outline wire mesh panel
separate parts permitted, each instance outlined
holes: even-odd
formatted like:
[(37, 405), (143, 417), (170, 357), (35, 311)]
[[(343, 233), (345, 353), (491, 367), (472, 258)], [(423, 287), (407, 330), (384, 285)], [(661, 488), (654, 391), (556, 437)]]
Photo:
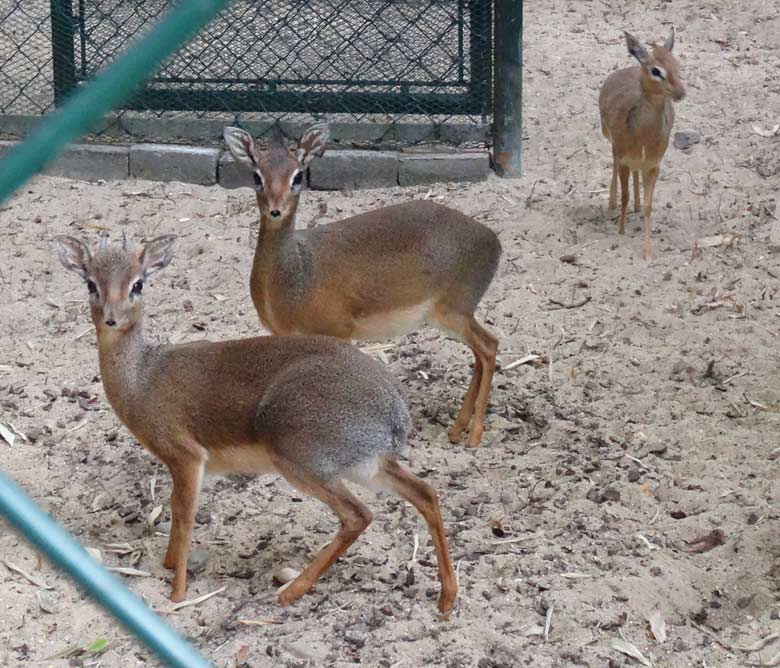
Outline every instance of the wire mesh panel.
[[(486, 0), (235, 0), (216, 20), (171, 58), (107, 127), (110, 134), (120, 127), (135, 135), (161, 133), (154, 139), (166, 139), (164, 130), (175, 119), (226, 120), (233, 122), (281, 121), (306, 122), (318, 117), (345, 124), (371, 124), (371, 132), (358, 132), (354, 142), (400, 142), (441, 141), (465, 144), (483, 139), (490, 119), (492, 84), (492, 2)], [(0, 0), (5, 4), (0, 25), (0, 55), (11, 60), (0, 78), (0, 114), (44, 113), (106, 65), (138, 35), (155, 23), (171, 4), (164, 0)], [(167, 126), (141, 122), (145, 119), (167, 119)]]

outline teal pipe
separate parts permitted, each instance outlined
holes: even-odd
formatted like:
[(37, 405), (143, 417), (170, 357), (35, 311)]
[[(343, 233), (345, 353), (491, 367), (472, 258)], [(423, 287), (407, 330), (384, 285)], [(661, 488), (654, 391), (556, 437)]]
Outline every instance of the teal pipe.
[[(74, 94), (65, 105), (45, 118), (33, 135), (14, 150), (0, 165), (0, 204), (37, 172), (60, 155), (68, 144), (94, 127), (107, 112), (131, 96), (138, 85), (170, 55), (212, 19), (228, 4), (229, 0), (182, 0), (132, 48), (118, 59), (92, 82)], [(0, 473), (0, 514), (52, 562), (64, 570), (132, 633), (172, 668), (210, 668), (210, 664), (115, 578), (92, 559), (71, 536), (37, 508), (17, 485)]]
[(206, 660), (121, 583), (118, 579), (101, 566), (64, 530), (30, 500), (20, 487), (0, 472), (0, 514), (54, 564), (65, 571), (95, 599), (171, 668), (211, 668), (212, 664)]
[(132, 47), (90, 83), (73, 94), (64, 106), (45, 117), (36, 131), (0, 163), (0, 205), (30, 178), (63, 152), (66, 145), (95, 127), (106, 113), (131, 97), (138, 85), (154, 71), (168, 57), (190, 39), (228, 4), (230, 0), (180, 0), (171, 11)]

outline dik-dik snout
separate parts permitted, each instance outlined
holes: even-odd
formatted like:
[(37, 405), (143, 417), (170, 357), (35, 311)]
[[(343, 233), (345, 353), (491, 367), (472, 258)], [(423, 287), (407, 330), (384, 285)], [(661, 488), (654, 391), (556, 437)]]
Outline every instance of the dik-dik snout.
[(324, 153), (329, 134), (328, 125), (319, 123), (305, 132), (295, 149), (286, 147), (280, 134), (276, 134), (269, 149), (264, 151), (259, 150), (251, 136), (243, 130), (233, 127), (227, 127), (224, 131), (224, 139), (234, 159), (248, 167), (252, 170), (262, 223), (272, 228), (292, 220), (295, 214), (303, 187), (305, 170), (314, 158)]
[(101, 241), (100, 254), (93, 256), (88, 247), (77, 239), (67, 236), (57, 236), (55, 240), (60, 260), (64, 266), (78, 275), (86, 282), (92, 319), (99, 334), (112, 332), (124, 332), (132, 328), (141, 318), (141, 299), (144, 283), (150, 276), (167, 265), (172, 257), (174, 236), (161, 237), (151, 242), (138, 253), (128, 253), (123, 243), (122, 251), (109, 248), (105, 235)]

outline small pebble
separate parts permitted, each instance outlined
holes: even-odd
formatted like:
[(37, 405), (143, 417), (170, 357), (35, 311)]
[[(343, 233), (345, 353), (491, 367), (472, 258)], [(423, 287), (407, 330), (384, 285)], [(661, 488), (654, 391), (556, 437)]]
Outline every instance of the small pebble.
[(208, 560), (208, 553), (206, 550), (198, 549), (194, 549), (189, 552), (187, 563), (187, 571), (192, 575), (196, 575), (205, 571)]

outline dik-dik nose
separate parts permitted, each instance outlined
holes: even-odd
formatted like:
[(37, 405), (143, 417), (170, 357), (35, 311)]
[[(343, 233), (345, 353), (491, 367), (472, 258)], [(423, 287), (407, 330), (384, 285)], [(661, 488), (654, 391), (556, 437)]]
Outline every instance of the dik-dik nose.
[(278, 209), (271, 209), (270, 212), (269, 212), (272, 218), (279, 218), (281, 215), (281, 211)]
[(105, 320), (105, 324), (110, 327), (115, 327), (116, 325), (116, 321), (112, 318), (108, 318)]

